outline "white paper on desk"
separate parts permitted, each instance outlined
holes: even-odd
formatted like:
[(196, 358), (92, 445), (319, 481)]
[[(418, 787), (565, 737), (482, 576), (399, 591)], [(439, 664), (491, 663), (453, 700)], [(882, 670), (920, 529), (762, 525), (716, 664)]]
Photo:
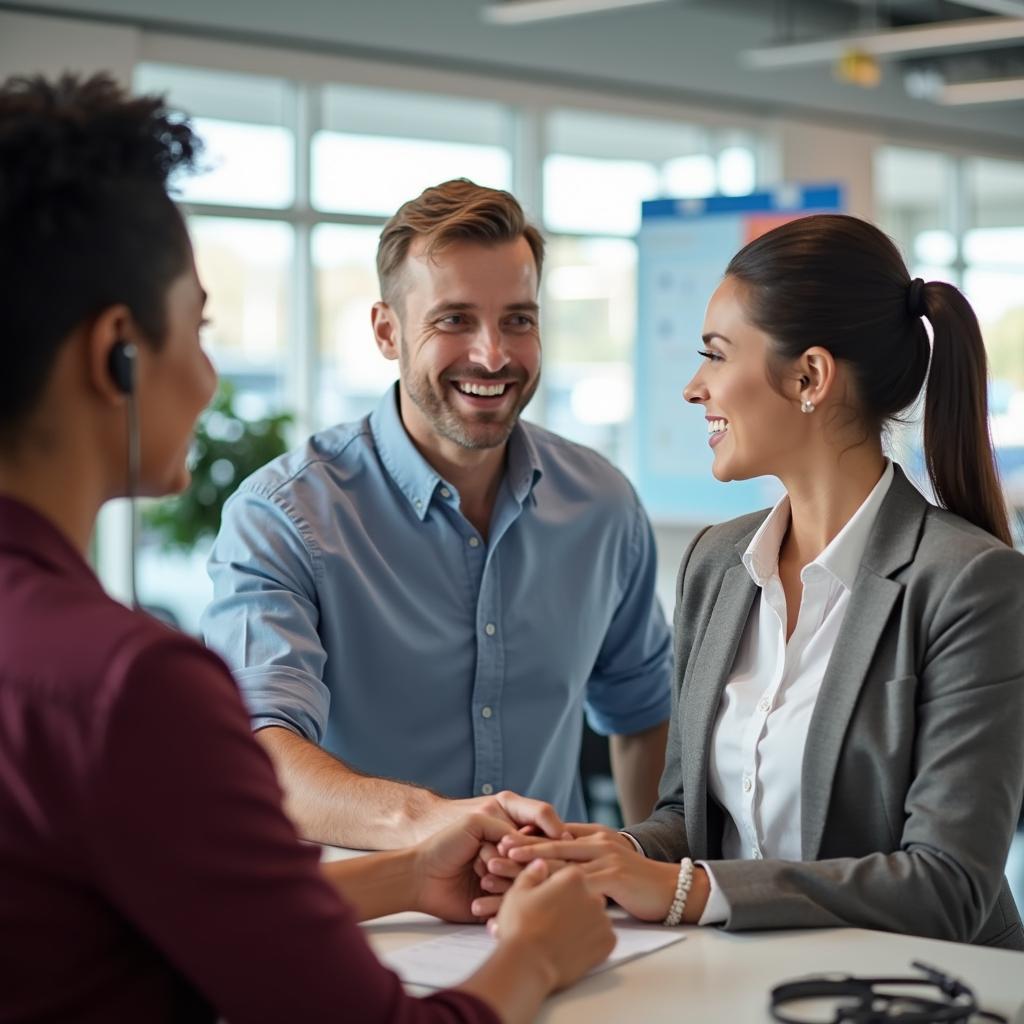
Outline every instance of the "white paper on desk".
[[(497, 940), (491, 937), (483, 926), (462, 928), (453, 933), (413, 944), (381, 956), (381, 960), (399, 975), (405, 983), (436, 988), (447, 988), (457, 986), (480, 968), (496, 947)], [(587, 973), (595, 974), (684, 939), (686, 935), (676, 930), (640, 925), (616, 924), (614, 928), (617, 940), (614, 950), (606, 960)]]

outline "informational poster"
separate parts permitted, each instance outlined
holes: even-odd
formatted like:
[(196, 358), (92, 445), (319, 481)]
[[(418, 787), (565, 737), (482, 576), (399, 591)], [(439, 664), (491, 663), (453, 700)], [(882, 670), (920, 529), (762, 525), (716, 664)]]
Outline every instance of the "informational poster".
[(722, 521), (772, 504), (781, 492), (777, 481), (770, 478), (724, 483), (714, 480), (703, 407), (687, 405), (681, 393), (697, 368), (705, 307), (732, 256), (746, 243), (781, 223), (814, 212), (839, 212), (842, 206), (841, 190), (838, 186), (788, 187), (741, 197), (714, 197), (698, 200), (662, 199), (644, 202), (639, 236), (638, 295), (639, 320), (636, 365), (637, 486), (648, 511), (654, 520), (704, 524)]

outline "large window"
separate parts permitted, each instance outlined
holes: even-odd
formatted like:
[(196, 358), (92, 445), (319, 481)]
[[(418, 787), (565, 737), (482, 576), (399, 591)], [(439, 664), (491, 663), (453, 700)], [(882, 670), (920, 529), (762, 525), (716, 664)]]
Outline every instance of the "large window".
[(958, 278), (957, 223), (954, 180), (955, 161), (942, 153), (890, 147), (879, 150), (875, 164), (876, 191), (879, 224), (899, 245), (913, 275), (928, 279), (948, 280), (956, 284)]
[(317, 402), (321, 422), (330, 423), (353, 419), (366, 415), (374, 406), (385, 389), (397, 377), (397, 364), (384, 359), (377, 350), (370, 330), (370, 308), (379, 297), (375, 260), (379, 231), (377, 227), (330, 224), (322, 224), (314, 228), (312, 239), (318, 315), (319, 368), (316, 383)]
[(550, 429), (603, 451), (609, 458), (628, 469), (631, 458), (627, 428), (632, 419), (634, 399), (633, 382), (633, 350), (636, 316), (636, 244), (629, 238), (593, 236), (557, 236), (548, 243), (544, 290), (545, 397), (544, 418)]
[[(370, 329), (369, 308), (378, 296), (374, 257), (380, 227), (396, 207), (428, 185), (457, 175), (516, 191), (549, 240), (541, 306), (545, 357), (543, 384), (527, 415), (558, 432), (599, 449), (629, 473), (632, 463), (636, 313), (636, 231), (645, 198), (745, 194), (758, 186), (761, 138), (745, 127), (576, 108), (554, 93), (549, 103), (504, 103), (475, 96), (337, 82), (328, 84), (147, 62), (137, 69), (136, 88), (169, 93), (171, 104), (191, 114), (206, 144), (202, 175), (176, 182), (195, 242), (198, 266), (212, 297), (206, 343), (223, 379), (233, 387), (237, 412), (249, 419), (286, 411), (294, 415), (293, 442), (310, 430), (368, 413), (398, 369), (378, 353)], [(1024, 506), (1024, 166), (894, 146), (879, 149), (875, 169), (879, 221), (900, 244), (915, 274), (963, 286), (979, 312), (993, 366), (993, 432), (1012, 497)], [(201, 596), (178, 600), (173, 562), (150, 536), (143, 559), (143, 596), (169, 606), (187, 628), (194, 628)], [(202, 578), (200, 545), (181, 570)]]
[(964, 173), (969, 201), (969, 225), (963, 238), (964, 287), (978, 314), (987, 345), (993, 381), (991, 401), (993, 439), (997, 447), (1004, 484), (1015, 515), (1018, 538), (1024, 543), (1024, 164), (978, 159), (965, 162)]
[(545, 119), (547, 153), (543, 162), (543, 219), (550, 243), (544, 288), (545, 398), (543, 413), (546, 424), (556, 431), (600, 450), (628, 472), (631, 468), (633, 439), (630, 432), (634, 404), (633, 369), (636, 323), (636, 236), (643, 200), (664, 196), (687, 198), (715, 194), (744, 194), (754, 190), (756, 175), (753, 138), (737, 132), (716, 131), (684, 123), (555, 108)]
[(427, 187), (452, 178), (466, 177), (486, 186), (508, 189), (511, 185), (510, 112), (499, 106), (479, 101), (346, 86), (332, 86), (322, 90), (320, 128), (312, 137), (312, 204), (319, 210), (387, 218), (404, 202)]
[[(958, 157), (936, 152), (887, 147), (878, 154), (876, 170), (880, 222), (902, 248), (914, 275), (927, 279), (947, 280), (964, 290), (978, 316), (989, 357), (991, 430), (1001, 474), (1014, 517), (1018, 543), (1024, 542), (1024, 163)], [(920, 466), (918, 435), (910, 434), (907, 444), (916, 451)]]
[(294, 260), (294, 232), (289, 224), (274, 220), (251, 220), (197, 215), (190, 218), (190, 228), (197, 259), (197, 270), (209, 295), (206, 312), (209, 323), (202, 340), (220, 374), (235, 384), (243, 413), (252, 419), (287, 405), (286, 391), (287, 343), (291, 318), (291, 270)]
[(175, 183), (179, 199), (187, 203), (220, 204), (280, 210), (292, 204), (295, 196), (294, 133), (295, 90), (283, 80), (250, 75), (231, 74), (156, 64), (142, 64), (136, 69), (135, 90), (168, 94), (173, 106), (194, 116), (194, 126), (205, 142), (201, 174), (184, 176)]

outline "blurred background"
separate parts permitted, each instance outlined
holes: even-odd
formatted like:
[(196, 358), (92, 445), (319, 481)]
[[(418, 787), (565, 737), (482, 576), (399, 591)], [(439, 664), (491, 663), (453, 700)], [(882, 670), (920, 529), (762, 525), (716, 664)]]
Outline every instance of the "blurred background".
[[(630, 475), (635, 468), (635, 415), (646, 396), (635, 393), (637, 233), (643, 199), (739, 196), (789, 183), (841, 184), (849, 212), (877, 221), (898, 242), (915, 276), (950, 281), (965, 290), (980, 316), (991, 360), (992, 431), (1019, 531), (1024, 507), (1024, 0), (496, 0), (296, 0), (286, 5), (264, 0), (25, 0), (0, 4), (0, 74), (106, 69), (137, 90), (162, 92), (191, 116), (207, 144), (204, 175), (175, 183), (192, 231), (201, 276), (211, 296), (206, 344), (226, 386), (202, 426), (195, 453), (196, 487), (181, 503), (147, 510), (138, 584), (144, 603), (192, 633), (211, 590), (203, 567), (223, 500), (252, 469), (314, 429), (367, 413), (394, 377), (394, 365), (379, 357), (369, 329), (369, 308), (377, 296), (374, 256), (379, 228), (400, 203), (441, 180), (460, 175), (514, 192), (549, 239), (542, 298), (545, 375), (529, 418), (599, 450)], [(94, 550), (97, 569), (114, 594), (127, 591), (126, 511), (114, 506), (105, 513)], [(658, 521), (661, 598), (670, 612), (675, 566), (698, 522)], [(614, 796), (601, 778), (604, 748), (592, 740), (592, 807), (613, 820)], [(695, 366), (665, 366), (681, 390)]]

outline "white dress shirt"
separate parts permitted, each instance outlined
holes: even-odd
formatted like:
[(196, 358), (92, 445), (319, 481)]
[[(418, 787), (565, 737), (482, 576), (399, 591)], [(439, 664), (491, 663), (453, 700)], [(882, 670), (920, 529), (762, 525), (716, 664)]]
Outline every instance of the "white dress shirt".
[[(821, 554), (801, 570), (802, 595), (796, 624), (787, 644), (787, 607), (778, 569), (779, 552), (790, 522), (790, 503), (787, 495), (778, 502), (750, 542), (741, 560), (758, 588), (720, 704), (711, 742), (708, 777), (710, 792), (727, 813), (722, 846), (723, 859), (801, 859), (801, 783), (803, 755), (808, 728), (824, 675), (842, 624), (869, 535), (895, 472), (889, 461), (881, 477), (861, 506)], [(728, 917), (728, 904), (715, 882), (713, 867), (698, 861), (708, 872), (712, 890), (699, 924), (721, 923)]]

